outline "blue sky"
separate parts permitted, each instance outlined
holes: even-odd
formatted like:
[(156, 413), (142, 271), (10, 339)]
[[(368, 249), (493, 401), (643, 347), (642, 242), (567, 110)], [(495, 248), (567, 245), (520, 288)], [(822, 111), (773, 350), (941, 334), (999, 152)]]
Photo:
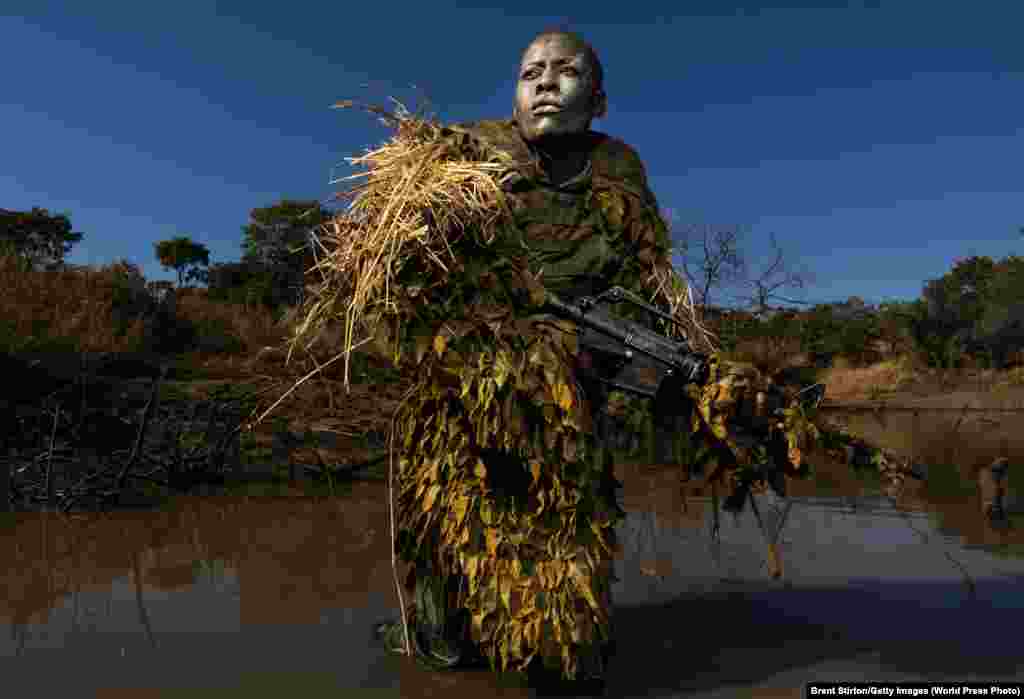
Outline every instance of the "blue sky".
[(6, 1), (0, 17), (0, 65), (4, 66), (0, 115), (0, 208), (64, 211), (85, 237), (68, 258), (75, 264), (104, 264), (122, 256), (140, 265), (148, 279), (173, 279), (154, 259), (154, 241), (187, 234), (209, 246), (213, 262), (237, 260), (248, 211), (283, 198), (329, 198), (329, 180), (346, 158), (382, 141), (388, 133), (363, 113), (328, 109), (338, 99), (414, 98), (413, 83), (429, 95), (442, 119), (456, 121), (509, 116), (519, 53), (535, 32), (554, 24), (567, 24), (594, 44), (605, 65), (610, 114), (593, 127), (627, 141), (640, 152), (659, 202), (683, 223), (741, 226), (753, 268), (769, 253), (768, 235), (775, 233), (793, 268), (811, 273), (814, 282), (795, 297), (819, 303), (858, 295), (870, 302), (917, 297), (925, 280), (943, 275), (958, 256), (1024, 254), (1024, 80), (1024, 3), (1012, 0), (795, 3), (711, 2), (558, 3), (563, 15), (547, 15), (550, 4), (433, 1), (429, 3), (25, 2)]

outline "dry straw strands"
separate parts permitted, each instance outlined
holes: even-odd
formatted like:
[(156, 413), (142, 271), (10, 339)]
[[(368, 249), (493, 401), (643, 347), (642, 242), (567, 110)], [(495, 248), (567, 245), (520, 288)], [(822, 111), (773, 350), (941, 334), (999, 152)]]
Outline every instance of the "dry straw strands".
[[(484, 243), (492, 242), (501, 219), (508, 211), (501, 185), (511, 166), (503, 153), (485, 150), (477, 143), (454, 137), (438, 123), (413, 114), (400, 105), (393, 113), (372, 105), (362, 107), (379, 116), (395, 132), (384, 145), (347, 161), (363, 171), (335, 181), (351, 184), (336, 196), (349, 204), (347, 210), (323, 226), (315, 245), (320, 254), (312, 270), (320, 273), (321, 280), (292, 339), (292, 349), (302, 338), (313, 336), (324, 323), (344, 317), (345, 386), (349, 387), (349, 357), (359, 333), (398, 315), (395, 280), (404, 263), (413, 256), (428, 261), (430, 281), (442, 281), (455, 257), (450, 244), (458, 236), (471, 233)], [(351, 101), (337, 104), (340, 109), (355, 106)]]
[[(694, 296), (689, 283), (675, 268), (667, 265), (659, 265), (654, 268), (653, 279), (655, 288), (654, 301), (664, 301), (668, 306), (668, 311), (681, 325), (681, 332), (693, 345), (698, 351), (709, 352), (719, 352), (718, 337), (701, 322), (700, 315), (693, 301)], [(674, 332), (679, 332), (680, 328), (675, 328)]]
[[(423, 289), (399, 289), (395, 281), (403, 266), (414, 257), (429, 267), (421, 286), (443, 284), (455, 257), (451, 244), (461, 236), (470, 234), (483, 244), (491, 244), (510, 211), (501, 185), (515, 172), (509, 155), (449, 130), (433, 120), (411, 112), (396, 101), (394, 112), (378, 106), (342, 101), (335, 108), (362, 107), (394, 131), (387, 142), (361, 156), (345, 159), (361, 171), (331, 183), (346, 185), (336, 198), (348, 204), (343, 212), (322, 226), (313, 241), (316, 262), (309, 272), (318, 273), (321, 281), (313, 286), (302, 317), (292, 336), (289, 359), (295, 347), (333, 321), (344, 320), (345, 386), (349, 387), (349, 355), (358, 343), (374, 335), (379, 323), (401, 321), (398, 295), (412, 296)], [(716, 350), (713, 335), (700, 323), (688, 284), (671, 265), (654, 271), (657, 294), (683, 322), (684, 334), (704, 350)]]

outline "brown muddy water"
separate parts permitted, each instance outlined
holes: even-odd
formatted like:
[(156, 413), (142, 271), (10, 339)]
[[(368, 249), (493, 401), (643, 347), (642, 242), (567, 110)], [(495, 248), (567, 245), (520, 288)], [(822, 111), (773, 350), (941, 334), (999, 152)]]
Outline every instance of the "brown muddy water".
[[(497, 677), (486, 671), (431, 674), (405, 659), (389, 656), (370, 639), (372, 624), (396, 615), (397, 605), (389, 555), (386, 484), (362, 481), (339, 497), (182, 497), (158, 511), (75, 516), (17, 513), (0, 530), (0, 677), (2, 696), (163, 697), (363, 696), (372, 697), (529, 697), (534, 693), (516, 676)], [(720, 544), (710, 543), (710, 499), (680, 496), (676, 472), (634, 466), (621, 469), (628, 520), (623, 524), (614, 596), (617, 651), (605, 695), (612, 697), (800, 696), (807, 681), (1024, 680), (1024, 521), (1007, 530), (991, 530), (970, 502), (889, 501), (869, 482), (831, 492), (820, 483), (815, 495), (757, 496), (768, 537), (778, 535), (785, 573), (772, 581), (766, 571), (764, 538), (750, 510), (737, 518), (722, 514)]]

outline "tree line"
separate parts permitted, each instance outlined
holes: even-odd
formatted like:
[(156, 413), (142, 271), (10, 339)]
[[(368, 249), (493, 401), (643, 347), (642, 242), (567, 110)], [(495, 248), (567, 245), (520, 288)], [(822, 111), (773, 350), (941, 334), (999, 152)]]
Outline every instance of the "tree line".
[(890, 301), (872, 307), (855, 295), (844, 302), (819, 304), (803, 309), (783, 309), (765, 313), (763, 305), (751, 305), (745, 310), (709, 313), (724, 350), (734, 351), (746, 341), (759, 340), (773, 342), (777, 348), (797, 348), (818, 366), (829, 366), (835, 357), (843, 356), (865, 366), (888, 356), (911, 355), (930, 368), (953, 369), (975, 366), (1000, 369), (1024, 363), (1024, 257), (1012, 255), (998, 261), (986, 256), (973, 256), (957, 260), (944, 276), (924, 282), (920, 298), (910, 301)]
[[(210, 299), (242, 303), (257, 303), (272, 308), (299, 302), (304, 288), (303, 273), (315, 263), (309, 234), (334, 215), (318, 201), (284, 199), (269, 206), (252, 209), (247, 224), (242, 226), (241, 259), (237, 262), (211, 263), (208, 247), (187, 234), (154, 243), (154, 256), (164, 269), (176, 272), (178, 289), (194, 283), (206, 285)], [(0, 209), (0, 251), (15, 255), (24, 269), (40, 271), (65, 268), (65, 257), (84, 236), (82, 232), (73, 232), (68, 214), (52, 214), (44, 208), (34, 208), (29, 212)], [(153, 281), (149, 286), (153, 290), (170, 288), (170, 283)]]
[[(731, 351), (746, 340), (771, 340), (780, 349), (798, 347), (820, 366), (839, 355), (868, 363), (882, 354), (915, 354), (930, 367), (957, 368), (968, 362), (999, 368), (1020, 361), (1024, 340), (1024, 258), (1012, 255), (998, 261), (982, 255), (955, 260), (951, 269), (939, 278), (925, 281), (919, 299), (871, 307), (855, 296), (843, 303), (810, 304), (791, 298), (790, 291), (802, 289), (811, 278), (809, 272), (793, 270), (775, 236), (771, 236), (772, 253), (757, 270), (752, 270), (743, 248), (741, 228), (724, 226), (688, 226), (673, 229), (674, 262), (691, 284), (694, 301), (717, 332), (724, 350)], [(164, 269), (176, 272), (178, 289), (192, 283), (205, 285), (209, 299), (230, 303), (259, 304), (273, 310), (302, 303), (306, 273), (315, 262), (310, 234), (335, 215), (318, 200), (283, 200), (252, 210), (242, 229), (241, 260), (211, 264), (209, 248), (186, 234), (154, 243), (154, 255)], [(68, 214), (52, 214), (42, 207), (26, 211), (0, 210), (0, 253), (13, 253), (25, 269), (52, 270), (63, 268), (66, 255), (85, 235), (73, 230)], [(170, 288), (170, 282), (150, 282), (127, 270), (125, 285)], [(728, 287), (738, 288), (740, 309), (726, 310), (722, 303)], [(771, 309), (769, 302), (806, 305), (801, 309)]]
[[(793, 269), (774, 234), (770, 238), (772, 253), (754, 270), (743, 248), (743, 230), (736, 226), (693, 225), (673, 227), (674, 262), (690, 282), (695, 304), (718, 334), (723, 350), (734, 351), (746, 341), (767, 341), (780, 350), (797, 347), (817, 365), (827, 366), (839, 355), (867, 365), (888, 355), (912, 354), (927, 366), (946, 369), (961, 368), (969, 363), (997, 369), (1024, 362), (1024, 258), (1014, 255), (998, 260), (985, 256), (971, 256), (954, 261), (952, 268), (940, 278), (924, 281), (920, 298), (905, 302), (887, 302), (873, 308), (856, 296), (839, 303), (811, 304), (791, 297), (791, 292), (804, 289), (813, 276), (807, 271)], [(740, 309), (726, 309), (723, 305), (729, 288), (739, 290), (732, 297)], [(769, 302), (789, 304), (787, 309), (771, 309)], [(665, 219), (672, 222), (672, 212), (665, 212)]]

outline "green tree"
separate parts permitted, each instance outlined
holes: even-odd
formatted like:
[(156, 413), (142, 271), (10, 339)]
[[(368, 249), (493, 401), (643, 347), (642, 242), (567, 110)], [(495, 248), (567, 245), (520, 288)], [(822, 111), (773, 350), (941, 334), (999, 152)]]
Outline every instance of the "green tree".
[(275, 305), (271, 271), (257, 261), (246, 261), (222, 263), (211, 265), (208, 276), (208, 287), (210, 299), (242, 304), (261, 304), (271, 309)]
[(928, 281), (922, 291), (923, 314), (916, 318), (915, 342), (929, 358), (929, 363), (947, 368), (955, 367), (964, 355), (969, 353), (988, 361), (1001, 362), (1019, 334), (1020, 313), (1016, 308), (1024, 303), (1024, 261), (1015, 256), (996, 262), (986, 256), (973, 256), (956, 260), (952, 269), (940, 278)]
[(966, 339), (975, 339), (978, 324), (992, 300), (992, 290), (997, 271), (996, 264), (989, 256), (973, 256), (956, 260), (952, 269), (941, 278), (927, 282), (922, 294), (928, 306), (929, 313), (950, 335), (959, 333)]
[(839, 321), (835, 318), (833, 306), (829, 304), (821, 304), (810, 309), (804, 316), (801, 328), (801, 350), (809, 355), (816, 365), (823, 366), (829, 364), (834, 356), (841, 352), (841, 330)]
[(251, 210), (249, 223), (243, 227), (242, 262), (257, 263), (263, 273), (268, 274), (275, 302), (296, 302), (304, 287), (304, 274), (315, 262), (310, 234), (334, 215), (317, 200), (297, 200), (283, 199), (269, 206)]
[(893, 353), (901, 354), (912, 349), (913, 345), (912, 333), (906, 318), (909, 311), (910, 302), (902, 301), (888, 301), (880, 304), (878, 317), (879, 329), (882, 338), (891, 346)]
[(936, 312), (935, 308), (924, 298), (920, 298), (903, 306), (898, 312), (911, 337), (914, 350), (929, 367), (954, 368), (959, 361), (963, 353), (964, 344), (961, 335), (954, 331), (948, 317)]
[(875, 341), (881, 338), (881, 331), (878, 316), (874, 313), (863, 313), (842, 321), (840, 335), (840, 353), (853, 359), (859, 363), (868, 364), (878, 359), (877, 353), (874, 347)]
[(165, 269), (174, 269), (178, 276), (178, 288), (182, 287), (185, 280), (194, 281), (201, 281), (205, 279), (205, 272), (202, 268), (209, 266), (209, 251), (205, 245), (196, 242), (187, 236), (179, 236), (171, 239), (157, 242), (154, 246), (157, 259)]
[(1010, 256), (994, 264), (993, 277), (987, 287), (986, 298), (975, 327), (972, 350), (1000, 366), (1005, 364), (1013, 354), (1024, 350), (1024, 257)]
[(56, 269), (63, 265), (65, 256), (71, 249), (72, 245), (81, 241), (83, 237), (82, 232), (73, 232), (71, 223), (67, 214), (51, 215), (47, 209), (35, 207), (30, 211), (17, 211), (0, 209), (0, 249), (15, 254), (24, 261), (29, 269)]
[(146, 280), (139, 267), (126, 259), (122, 258), (102, 268), (112, 282), (113, 323), (116, 335), (120, 337), (125, 334), (132, 321), (144, 314), (152, 302), (152, 297), (147, 288)]

